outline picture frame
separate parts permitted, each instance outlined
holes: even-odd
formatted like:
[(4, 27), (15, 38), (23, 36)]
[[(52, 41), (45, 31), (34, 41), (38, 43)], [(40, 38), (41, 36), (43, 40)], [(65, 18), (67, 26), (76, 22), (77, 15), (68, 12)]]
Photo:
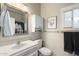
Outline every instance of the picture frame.
[(51, 29), (56, 29), (57, 27), (57, 16), (52, 16), (48, 18), (48, 28)]

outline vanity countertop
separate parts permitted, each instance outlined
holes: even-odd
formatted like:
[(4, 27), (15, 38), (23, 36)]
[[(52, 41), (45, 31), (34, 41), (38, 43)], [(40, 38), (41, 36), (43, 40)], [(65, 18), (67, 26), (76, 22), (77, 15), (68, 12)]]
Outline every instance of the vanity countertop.
[(15, 44), (17, 43), (8, 45), (2, 46), (0, 46), (0, 56), (9, 56), (13, 54), (17, 53), (25, 49), (27, 49), (33, 46), (38, 44), (38, 40), (36, 41), (26, 40), (28, 41), (21, 42), (21, 43), (18, 47), (18, 45)]

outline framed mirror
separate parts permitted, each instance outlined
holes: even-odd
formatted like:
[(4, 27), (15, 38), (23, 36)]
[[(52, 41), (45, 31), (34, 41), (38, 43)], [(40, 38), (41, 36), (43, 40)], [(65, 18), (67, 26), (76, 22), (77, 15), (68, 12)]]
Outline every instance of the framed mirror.
[[(28, 34), (28, 13), (18, 9), (13, 6), (7, 5), (9, 4), (4, 4), (4, 8), (2, 12), (0, 13), (6, 12), (4, 14), (4, 18), (3, 27), (3, 31), (2, 32), (3, 36), (10, 36), (19, 35)], [(5, 11), (5, 10), (6, 10), (7, 11)]]

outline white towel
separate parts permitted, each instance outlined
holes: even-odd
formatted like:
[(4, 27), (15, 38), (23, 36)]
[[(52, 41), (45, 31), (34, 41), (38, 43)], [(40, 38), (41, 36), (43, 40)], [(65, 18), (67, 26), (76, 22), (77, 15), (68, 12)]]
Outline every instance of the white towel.
[(13, 36), (15, 33), (15, 19), (11, 17), (10, 16), (9, 11), (7, 11), (5, 15), (4, 22), (4, 36)]
[(10, 23), (10, 16), (8, 10), (5, 14), (4, 23), (4, 27), (3, 25), (4, 29), (4, 36), (10, 36), (11, 34)]

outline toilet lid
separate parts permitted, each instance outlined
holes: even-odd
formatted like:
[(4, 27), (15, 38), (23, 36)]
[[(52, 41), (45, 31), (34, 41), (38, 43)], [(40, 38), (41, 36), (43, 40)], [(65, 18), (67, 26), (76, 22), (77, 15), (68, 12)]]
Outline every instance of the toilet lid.
[(39, 52), (44, 55), (51, 55), (51, 52), (48, 48), (44, 47), (40, 49), (39, 48)]

